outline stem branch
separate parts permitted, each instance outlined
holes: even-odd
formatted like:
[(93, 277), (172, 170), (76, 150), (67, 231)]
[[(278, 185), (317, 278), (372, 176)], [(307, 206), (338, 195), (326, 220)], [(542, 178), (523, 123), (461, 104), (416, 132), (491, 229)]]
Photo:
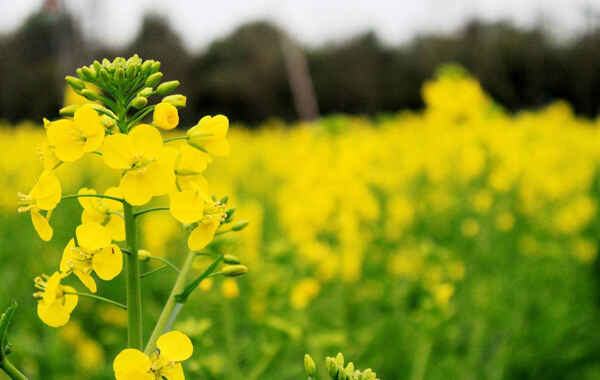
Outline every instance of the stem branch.
[(126, 229), (126, 240), (130, 253), (127, 257), (127, 300), (128, 322), (128, 348), (142, 349), (143, 343), (142, 309), (141, 286), (138, 256), (137, 249), (137, 231), (132, 207), (129, 203), (124, 203), (124, 210)]
[(63, 292), (66, 294), (70, 294), (75, 295), (92, 298), (105, 302), (109, 303), (115, 306), (126, 310), (127, 306), (123, 304), (113, 300), (104, 297), (89, 293), (71, 292)]
[(11, 363), (8, 359), (9, 358), (4, 357), (4, 358), (0, 364), (0, 367), (11, 379), (16, 380), (28, 380), (28, 378)]

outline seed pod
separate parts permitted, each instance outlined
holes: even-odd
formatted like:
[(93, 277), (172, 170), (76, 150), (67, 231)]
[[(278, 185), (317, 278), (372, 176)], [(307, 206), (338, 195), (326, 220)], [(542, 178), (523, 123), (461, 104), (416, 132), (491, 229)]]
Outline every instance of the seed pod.
[(248, 272), (248, 268), (244, 265), (227, 265), (221, 270), (221, 274), (228, 277), (235, 277), (243, 275), (247, 273)]
[(240, 261), (238, 257), (234, 255), (230, 254), (226, 254), (223, 259), (224, 263), (229, 264), (240, 264)]

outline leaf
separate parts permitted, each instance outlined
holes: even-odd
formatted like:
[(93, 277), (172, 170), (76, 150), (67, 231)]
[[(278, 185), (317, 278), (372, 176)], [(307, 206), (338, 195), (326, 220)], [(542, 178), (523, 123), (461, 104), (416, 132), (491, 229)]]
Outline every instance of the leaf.
[(199, 276), (191, 283), (187, 286), (183, 292), (175, 296), (176, 303), (184, 303), (192, 292), (193, 292), (202, 281), (215, 271), (215, 270), (219, 264), (223, 259), (223, 255), (221, 255)]

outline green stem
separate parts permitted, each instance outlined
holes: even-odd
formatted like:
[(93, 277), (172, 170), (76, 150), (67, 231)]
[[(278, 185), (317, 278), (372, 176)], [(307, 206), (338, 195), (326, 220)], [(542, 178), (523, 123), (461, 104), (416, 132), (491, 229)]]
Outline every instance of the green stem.
[(128, 323), (128, 348), (142, 349), (143, 344), (142, 306), (140, 274), (137, 247), (137, 231), (132, 207), (129, 203), (124, 203), (124, 209), (126, 233), (126, 240), (130, 253), (127, 257), (127, 301)]
[(17, 380), (28, 380), (28, 378), (11, 363), (8, 359), (9, 358), (4, 357), (4, 358), (0, 364), (0, 368), (12, 379)]
[(187, 276), (192, 266), (196, 254), (192, 251), (189, 251), (166, 303), (160, 315), (145, 349), (145, 353), (148, 354), (152, 353), (156, 348), (156, 341), (163, 333), (165, 328), (176, 305), (175, 296), (181, 293), (184, 289)]
[(126, 310), (127, 306), (123, 304), (113, 300), (104, 297), (89, 293), (71, 292), (64, 292), (64, 294), (70, 294), (75, 295), (92, 298), (105, 302), (109, 303), (115, 306)]
[(162, 266), (157, 268), (141, 274), (140, 277), (140, 278), (144, 278), (149, 276), (153, 274), (164, 270), (170, 267), (166, 266), (168, 265), (164, 265)]
[(187, 140), (189, 136), (185, 135), (184, 136), (180, 136), (168, 138), (163, 140), (163, 143), (167, 143), (175, 141), (183, 140)]
[(106, 195), (98, 194), (69, 194), (71, 195), (66, 195), (62, 197), (62, 200), (77, 198), (87, 197), (102, 198), (109, 199), (121, 202), (124, 202), (124, 199), (116, 197)]
[(159, 261), (165, 264), (173, 269), (174, 271), (179, 273), (181, 270), (176, 266), (168, 260), (161, 257), (155, 256), (150, 256), (149, 258), (153, 260)]
[(157, 211), (165, 211), (171, 209), (167, 207), (153, 207), (155, 208), (150, 208), (139, 211), (133, 214), (134, 217), (137, 217), (150, 212)]

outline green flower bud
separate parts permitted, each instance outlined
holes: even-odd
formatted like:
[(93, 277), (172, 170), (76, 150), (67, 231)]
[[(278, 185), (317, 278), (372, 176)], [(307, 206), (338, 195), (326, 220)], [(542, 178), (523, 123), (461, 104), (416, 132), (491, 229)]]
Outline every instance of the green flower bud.
[(229, 208), (231, 209), (226, 210), (225, 215), (226, 213), (224, 223), (229, 223), (233, 220), (233, 216), (235, 212), (235, 207)]
[(85, 97), (87, 99), (92, 101), (96, 101), (100, 99), (100, 95), (95, 92), (89, 89), (85, 88), (86, 89), (81, 90), (81, 95)]
[(173, 81), (164, 82), (157, 87), (156, 92), (159, 95), (163, 95), (161, 96), (167, 95), (174, 91), (180, 84), (181, 83), (177, 80), (173, 80)]
[(141, 67), (143, 73), (147, 75), (148, 74), (150, 73), (153, 63), (153, 61), (151, 60), (145, 60)]
[(133, 79), (136, 73), (137, 67), (138, 66), (132, 65), (128, 65), (126, 71), (126, 75), (128, 79)]
[(116, 121), (112, 118), (106, 115), (102, 115), (101, 117), (101, 121), (105, 128), (109, 129), (115, 125)]
[(314, 376), (316, 373), (316, 365), (313, 359), (309, 354), (305, 354), (304, 359), (304, 367), (307, 375), (310, 376)]
[(342, 352), (338, 353), (335, 359), (336, 364), (339, 368), (343, 368), (344, 366), (344, 357), (342, 353), (340, 353)]
[(248, 226), (249, 222), (246, 220), (242, 220), (237, 222), (231, 227), (232, 231), (240, 231), (244, 229)]
[(159, 61), (154, 61), (151, 68), (151, 73), (157, 73), (159, 71), (161, 64)]
[(148, 97), (154, 94), (153, 88), (149, 87), (146, 87), (144, 88), (138, 92), (138, 96)]
[(114, 75), (115, 80), (118, 82), (123, 82), (125, 79), (125, 73), (122, 67), (119, 67), (116, 71)]
[(111, 83), (112, 81), (110, 75), (110, 74), (106, 68), (101, 68), (99, 72), (99, 76), (104, 82)]
[(66, 81), (72, 88), (76, 90), (80, 90), (85, 89), (85, 84), (81, 79), (71, 76), (66, 76), (65, 79)]
[(135, 98), (130, 102), (129, 107), (134, 107), (132, 108), (140, 109), (145, 106), (148, 102), (147, 98), (146, 98), (142, 96), (139, 96)]
[(96, 60), (94, 60), (93, 65), (92, 63), (94, 70), (97, 72), (95, 73), (99, 73), (99, 72), (102, 68), (102, 66), (100, 62)]
[(248, 272), (248, 268), (244, 265), (225, 265), (221, 271), (221, 274), (228, 277), (235, 277), (243, 275), (247, 273)]
[(139, 250), (138, 251), (138, 260), (141, 261), (146, 261), (150, 259), (151, 255), (151, 253), (150, 252), (146, 250), (141, 249)]
[(83, 75), (83, 79), (89, 82), (92, 82), (96, 80), (97, 74), (96, 70), (92, 67), (83, 66), (81, 69), (82, 75)]
[(228, 199), (229, 199), (227, 195), (225, 196), (224, 196), (219, 200), (219, 204), (220, 202), (221, 204), (226, 205), (228, 201)]
[(335, 380), (339, 371), (335, 359), (331, 357), (327, 357), (326, 360), (326, 364), (327, 370), (330, 376)]
[(80, 103), (75, 105), (72, 105), (64, 107), (59, 110), (59, 114), (62, 116), (74, 116), (74, 114), (77, 109), (81, 107)]
[(163, 75), (161, 72), (156, 72), (148, 77), (146, 80), (145, 85), (147, 87), (153, 87), (157, 85), (160, 81), (162, 79)]
[(102, 65), (108, 70), (110, 69), (112, 65), (110, 61), (106, 58), (105, 57), (102, 61)]
[(238, 257), (234, 255), (230, 254), (225, 254), (223, 260), (224, 263), (229, 264), (240, 264), (240, 261)]
[(162, 102), (166, 102), (171, 104), (175, 106), (175, 107), (182, 108), (186, 106), (186, 103), (187, 99), (184, 95), (178, 94), (173, 95), (167, 96), (162, 99)]

